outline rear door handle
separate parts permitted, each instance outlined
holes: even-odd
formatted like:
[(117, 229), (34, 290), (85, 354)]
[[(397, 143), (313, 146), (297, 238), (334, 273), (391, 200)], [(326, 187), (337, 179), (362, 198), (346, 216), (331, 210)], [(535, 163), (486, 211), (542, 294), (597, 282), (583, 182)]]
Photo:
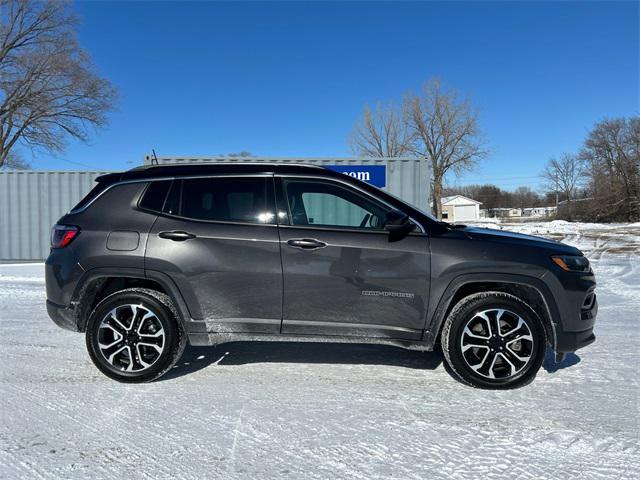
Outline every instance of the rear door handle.
[(183, 241), (191, 239), (196, 238), (196, 235), (183, 231), (165, 231), (158, 234), (160, 238), (173, 240), (174, 241)]
[(291, 239), (287, 241), (288, 245), (295, 248), (299, 248), (307, 250), (310, 250), (327, 247), (327, 243), (314, 239)]

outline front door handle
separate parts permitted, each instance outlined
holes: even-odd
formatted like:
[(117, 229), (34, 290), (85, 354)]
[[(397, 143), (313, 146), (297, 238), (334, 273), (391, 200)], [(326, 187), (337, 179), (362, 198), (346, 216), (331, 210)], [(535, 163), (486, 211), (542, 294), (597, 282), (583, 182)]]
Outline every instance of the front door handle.
[(173, 240), (174, 241), (183, 241), (191, 239), (196, 238), (196, 235), (183, 231), (165, 231), (158, 234), (160, 238)]
[(327, 245), (326, 243), (315, 239), (309, 239), (303, 238), (305, 239), (291, 239), (287, 241), (287, 244), (292, 247), (299, 248), (307, 250), (311, 250), (326, 247)]

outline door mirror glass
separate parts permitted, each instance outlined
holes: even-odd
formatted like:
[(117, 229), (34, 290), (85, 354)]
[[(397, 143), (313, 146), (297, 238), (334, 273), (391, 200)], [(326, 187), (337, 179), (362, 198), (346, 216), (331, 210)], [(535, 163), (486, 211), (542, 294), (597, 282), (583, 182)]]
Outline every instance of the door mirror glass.
[(387, 212), (385, 216), (385, 228), (391, 231), (395, 227), (401, 226), (409, 223), (409, 216), (398, 210), (392, 210)]
[(384, 228), (390, 232), (390, 241), (398, 241), (405, 237), (415, 229), (416, 225), (410, 221), (409, 216), (402, 212), (397, 210), (392, 210), (386, 213), (385, 218)]

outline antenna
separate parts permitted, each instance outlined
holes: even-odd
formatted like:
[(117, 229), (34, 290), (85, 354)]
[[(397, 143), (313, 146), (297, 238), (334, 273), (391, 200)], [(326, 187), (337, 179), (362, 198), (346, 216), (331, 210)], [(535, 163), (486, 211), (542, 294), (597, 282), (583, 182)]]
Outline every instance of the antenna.
[(153, 157), (151, 161), (151, 165), (159, 165), (158, 159), (156, 154), (155, 149), (152, 149)]

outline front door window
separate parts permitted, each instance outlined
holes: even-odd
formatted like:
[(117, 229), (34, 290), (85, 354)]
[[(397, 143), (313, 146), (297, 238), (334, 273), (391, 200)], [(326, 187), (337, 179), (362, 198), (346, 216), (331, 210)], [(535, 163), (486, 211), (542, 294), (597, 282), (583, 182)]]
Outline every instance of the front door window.
[(339, 228), (373, 230), (382, 230), (384, 226), (384, 218), (389, 208), (374, 201), (352, 190), (343, 187), (335, 183), (318, 180), (285, 180), (285, 189), (290, 211), (291, 224), (297, 226), (308, 226), (330, 228)]

